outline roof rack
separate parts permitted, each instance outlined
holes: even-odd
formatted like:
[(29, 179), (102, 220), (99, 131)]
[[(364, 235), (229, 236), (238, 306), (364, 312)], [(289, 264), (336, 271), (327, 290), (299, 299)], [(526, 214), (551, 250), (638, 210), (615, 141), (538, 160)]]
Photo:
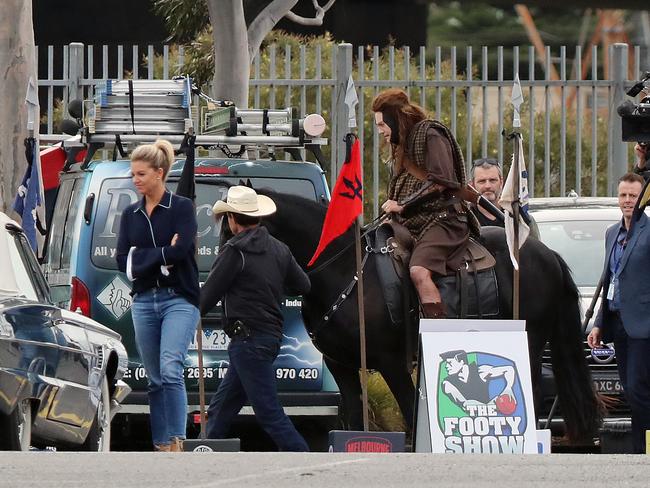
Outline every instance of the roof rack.
[[(170, 80), (106, 80), (96, 85), (94, 98), (83, 102), (83, 124), (80, 130), (80, 143), (98, 147), (114, 144), (122, 150), (122, 146), (152, 142), (159, 138), (167, 139), (175, 146), (180, 145), (186, 134), (196, 134), (196, 145), (209, 148), (227, 145), (274, 148), (300, 148), (327, 144), (327, 139), (319, 138), (325, 129), (325, 120), (319, 114), (311, 114), (299, 119), (295, 109), (238, 109), (231, 101), (215, 100), (200, 92), (189, 77), (177, 77)], [(197, 95), (205, 104), (193, 105), (192, 95)], [(194, 126), (194, 120), (201, 120), (198, 132)]]

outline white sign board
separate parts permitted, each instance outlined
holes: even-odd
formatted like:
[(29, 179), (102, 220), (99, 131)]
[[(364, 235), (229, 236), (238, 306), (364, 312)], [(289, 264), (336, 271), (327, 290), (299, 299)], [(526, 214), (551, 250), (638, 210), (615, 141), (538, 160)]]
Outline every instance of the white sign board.
[(416, 452), (454, 453), (538, 453), (527, 339), (523, 321), (439, 320), (423, 320), (421, 324), (418, 387), (419, 398), (417, 407), (415, 445)]

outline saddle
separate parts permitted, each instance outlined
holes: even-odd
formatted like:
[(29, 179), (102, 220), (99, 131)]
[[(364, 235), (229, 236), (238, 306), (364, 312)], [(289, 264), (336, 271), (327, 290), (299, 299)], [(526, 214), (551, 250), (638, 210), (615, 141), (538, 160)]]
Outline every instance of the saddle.
[[(440, 292), (447, 311), (447, 318), (496, 318), (499, 314), (499, 300), (495, 269), (496, 260), (489, 251), (471, 236), (461, 267), (452, 274), (433, 280)], [(374, 244), (372, 248), (377, 253), (376, 266), (390, 316), (395, 325), (400, 326), (407, 322), (412, 322), (411, 318), (419, 308), (417, 294), (410, 280), (409, 263), (414, 241), (408, 230), (398, 223), (388, 222), (378, 227), (374, 234)]]

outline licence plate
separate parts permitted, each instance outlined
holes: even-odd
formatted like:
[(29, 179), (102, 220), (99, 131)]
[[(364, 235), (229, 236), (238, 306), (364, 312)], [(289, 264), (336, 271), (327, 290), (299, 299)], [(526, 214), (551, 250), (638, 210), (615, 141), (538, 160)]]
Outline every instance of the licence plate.
[[(230, 340), (230, 339), (223, 330), (219, 329), (209, 330), (211, 329), (203, 329), (203, 337), (202, 346), (203, 350), (227, 350)], [(198, 350), (197, 339), (197, 330), (189, 346), (189, 350)]]
[(593, 381), (597, 392), (599, 393), (619, 395), (623, 393), (623, 389), (619, 379), (594, 379)]

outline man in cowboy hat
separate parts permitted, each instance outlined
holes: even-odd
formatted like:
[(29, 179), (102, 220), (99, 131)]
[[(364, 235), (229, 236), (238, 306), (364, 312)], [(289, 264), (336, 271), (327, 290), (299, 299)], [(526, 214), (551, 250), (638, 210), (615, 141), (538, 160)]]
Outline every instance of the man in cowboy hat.
[(278, 400), (275, 371), (273, 363), (278, 354), (282, 337), (283, 316), (281, 310), (281, 302), (285, 289), (297, 294), (307, 293), (310, 288), (310, 280), (296, 262), (287, 246), (270, 235), (265, 227), (260, 226), (260, 218), (276, 212), (274, 201), (245, 186), (234, 186), (228, 189), (226, 201), (216, 201), (212, 212), (218, 217), (226, 214), (229, 226), (234, 236), (222, 246), (201, 292), (200, 310), (203, 316), (222, 300), (224, 329), (231, 339), (228, 349), (230, 364), (226, 374), (217, 391), (211, 400), (208, 411), (207, 438), (224, 438), (233, 420), (247, 401), (251, 404), (257, 419), (281, 451), (309, 451), (308, 446), (284, 412)]

